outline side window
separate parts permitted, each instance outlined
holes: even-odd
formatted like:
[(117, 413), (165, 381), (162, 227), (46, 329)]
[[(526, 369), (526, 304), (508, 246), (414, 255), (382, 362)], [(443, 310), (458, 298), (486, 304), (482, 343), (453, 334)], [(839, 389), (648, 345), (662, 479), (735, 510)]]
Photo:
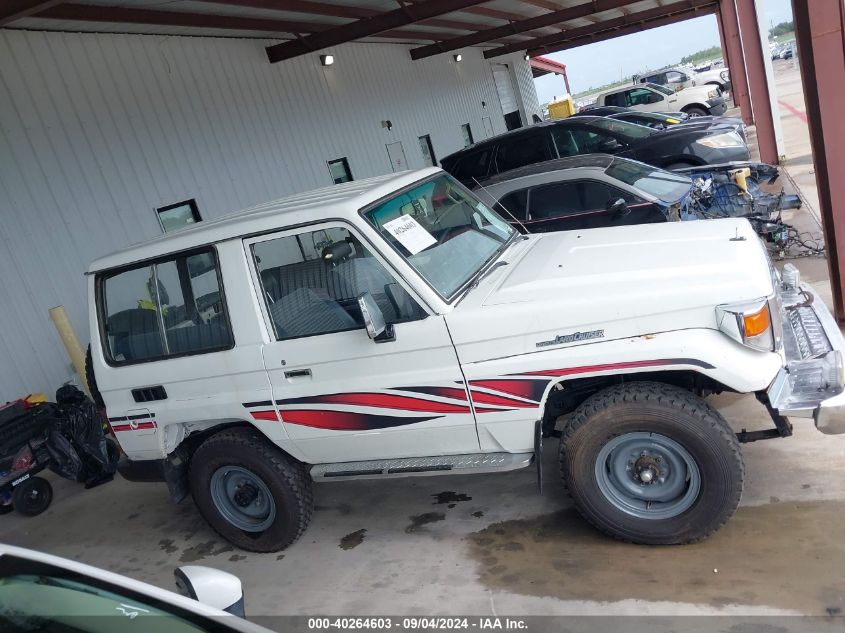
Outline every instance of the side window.
[(516, 138), (503, 142), (498, 151), (496, 161), (498, 171), (502, 172), (528, 165), (549, 160), (555, 157), (550, 145), (548, 133), (543, 134), (521, 135)]
[(461, 158), (457, 163), (450, 171), (450, 173), (464, 183), (472, 183), (476, 180), (480, 181), (486, 179), (488, 175), (492, 154), (492, 147), (483, 150), (471, 153)]
[(527, 216), (527, 197), (528, 189), (524, 189), (512, 192), (503, 197), (495, 206), (495, 210), (504, 218), (510, 222), (515, 216), (518, 220), (525, 220)]
[(533, 188), (530, 193), (529, 220), (539, 220), (567, 215), (580, 212), (582, 209), (578, 194), (577, 183), (569, 182), (562, 182)]
[(116, 364), (127, 364), (189, 354), (212, 352), (230, 348), (234, 342), (224, 306), (224, 299), (220, 285), (216, 256), (211, 248), (104, 276), (101, 283), (101, 310), (107, 359)]
[(278, 340), (325, 334), (363, 328), (363, 320), (356, 298), (363, 292), (370, 293), (382, 311), (388, 324), (423, 319), (426, 313), (372, 254), (346, 229), (333, 227), (267, 240), (253, 245), (253, 254), (269, 314)]
[(624, 107), (628, 105), (625, 96), (626, 92), (619, 92), (617, 93), (609, 94), (605, 96), (604, 101), (604, 105), (609, 106), (613, 106)]
[(530, 219), (535, 220), (565, 216), (586, 212), (604, 210), (609, 202), (622, 198), (629, 204), (640, 200), (629, 195), (623, 191), (599, 181), (578, 181), (555, 183), (537, 187), (531, 190), (530, 195), (529, 209)]
[(601, 147), (603, 142), (608, 143), (612, 145), (616, 139), (610, 135), (592, 130), (588, 130), (579, 126), (572, 129), (561, 127), (555, 129), (553, 133), (555, 142), (559, 156), (565, 157), (588, 153), (594, 153), (608, 151), (608, 148)]
[(655, 99), (657, 96), (649, 90), (645, 88), (636, 88), (626, 92), (628, 106), (644, 105), (656, 102), (659, 99)]

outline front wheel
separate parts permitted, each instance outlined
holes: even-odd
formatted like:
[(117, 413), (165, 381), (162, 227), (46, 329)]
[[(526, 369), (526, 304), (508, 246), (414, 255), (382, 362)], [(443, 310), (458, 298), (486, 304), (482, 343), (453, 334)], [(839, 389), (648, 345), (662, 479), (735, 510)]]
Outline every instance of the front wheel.
[(306, 529), (313, 511), (313, 498), (309, 476), (303, 466), (293, 461), (258, 432), (251, 429), (237, 428), (219, 432), (204, 442), (192, 456), (189, 476), (192, 495), (201, 514), (216, 532), (232, 544), (244, 550), (256, 552), (274, 552), (285, 548), (295, 541)]
[(685, 390), (661, 383), (631, 382), (607, 388), (588, 398), (576, 411), (563, 432), (560, 457), (561, 472), (579, 512), (601, 531), (621, 540), (652, 545), (690, 543), (704, 539), (722, 526), (734, 513), (742, 493), (744, 468), (738, 440), (721, 415), (699, 398)]
[(690, 106), (682, 111), (692, 117), (708, 116), (709, 112), (702, 107), (694, 106)]
[(25, 516), (33, 517), (38, 515), (45, 511), (50, 505), (53, 497), (53, 490), (51, 484), (45, 479), (41, 477), (31, 477), (31, 478), (19, 484), (14, 488), (12, 498), (12, 505), (17, 512)]

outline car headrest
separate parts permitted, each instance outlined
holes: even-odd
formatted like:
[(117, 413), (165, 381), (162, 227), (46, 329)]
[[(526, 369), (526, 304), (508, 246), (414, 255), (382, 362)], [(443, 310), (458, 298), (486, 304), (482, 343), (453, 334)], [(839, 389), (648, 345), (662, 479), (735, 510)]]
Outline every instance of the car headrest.
[(347, 258), (352, 254), (352, 245), (345, 241), (339, 241), (341, 242), (336, 242), (323, 249), (322, 256), (323, 260), (327, 263), (338, 263), (345, 260)]

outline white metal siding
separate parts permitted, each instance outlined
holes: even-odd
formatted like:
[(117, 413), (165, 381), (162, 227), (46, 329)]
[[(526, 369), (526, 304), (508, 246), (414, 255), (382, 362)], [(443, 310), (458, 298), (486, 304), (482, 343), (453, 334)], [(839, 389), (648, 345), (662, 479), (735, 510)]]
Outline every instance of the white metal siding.
[[(290, 193), (332, 184), (325, 161), (346, 156), (355, 179), (392, 171), (385, 144), (402, 142), (410, 169), (425, 166), (417, 138), (429, 133), (438, 158), (462, 148), (461, 124), (470, 123), (477, 138), (482, 136), (482, 117), (490, 117), (496, 134), (505, 130), (490, 66), (478, 49), (465, 50), (459, 64), (449, 54), (412, 62), (406, 46), (391, 44), (349, 44), (326, 51), (335, 55), (335, 65), (323, 69), (316, 54), (271, 66), (263, 50), (268, 41), (143, 35), (93, 34), (0, 30), (0, 402), (37, 390), (51, 391), (71, 376), (68, 359), (47, 315), (50, 306), (64, 305), (81, 340), (88, 339), (83, 272), (95, 257), (156, 235), (161, 231), (152, 209), (194, 197), (205, 220)], [(540, 112), (528, 65), (518, 54), (501, 59), (513, 65), (524, 109)], [(382, 127), (381, 120), (391, 120), (392, 130)]]
[(509, 68), (506, 64), (493, 63), (493, 76), (499, 99), (501, 108), (504, 114), (506, 114), (517, 111), (519, 108), (516, 97), (514, 87)]

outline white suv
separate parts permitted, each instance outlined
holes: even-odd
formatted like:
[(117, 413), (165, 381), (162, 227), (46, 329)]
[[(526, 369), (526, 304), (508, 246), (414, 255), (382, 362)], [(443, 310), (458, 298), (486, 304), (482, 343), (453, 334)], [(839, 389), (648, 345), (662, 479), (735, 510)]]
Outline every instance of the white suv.
[[(191, 493), (201, 513), (224, 538), (247, 551), (274, 551), (288, 546), (306, 529), (313, 509), (312, 482), (505, 471), (537, 465), (543, 438), (561, 434), (560, 469), (579, 511), (602, 531), (629, 541), (656, 544), (693, 542), (718, 529), (737, 508), (745, 477), (739, 442), (791, 435), (789, 416), (812, 419), (823, 433), (845, 432), (842, 416), (831, 415), (843, 404), (842, 336), (829, 313), (791, 267), (781, 280), (748, 221), (732, 219), (521, 235), (445, 172), (432, 168), (335, 186), (294, 196), (215, 221), (209, 221), (99, 259), (90, 266), (91, 381), (126, 456), (119, 469), (129, 479), (166, 481), (175, 501)], [(771, 414), (772, 429), (736, 434), (702, 396), (725, 390), (755, 395)]]
[(602, 93), (597, 97), (596, 106), (616, 106), (654, 112), (682, 111), (693, 116), (722, 115), (727, 109), (727, 103), (719, 87), (707, 85), (689, 87), (676, 92), (658, 84), (647, 83), (633, 86), (619, 88)]

